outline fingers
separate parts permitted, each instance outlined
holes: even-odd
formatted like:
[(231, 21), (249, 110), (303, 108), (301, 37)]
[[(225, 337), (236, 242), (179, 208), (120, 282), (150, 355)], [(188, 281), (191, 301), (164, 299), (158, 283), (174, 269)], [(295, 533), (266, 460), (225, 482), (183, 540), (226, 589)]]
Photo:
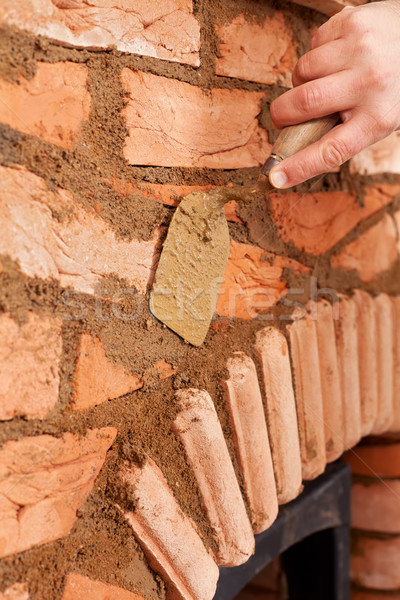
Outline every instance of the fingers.
[(290, 90), (272, 102), (270, 109), (271, 118), (275, 127), (279, 129), (285, 126), (301, 123), (310, 119), (350, 109), (357, 105), (362, 92), (364, 83), (351, 70), (345, 70), (319, 79), (311, 81)]
[(269, 177), (273, 186), (282, 189), (291, 187), (318, 175), (325, 173), (340, 165), (369, 145), (377, 140), (376, 131), (373, 124), (373, 120), (369, 120), (365, 115), (358, 114), (349, 121), (334, 128), (319, 141), (311, 145), (307, 148), (288, 158), (272, 169)]
[(338, 39), (317, 48), (308, 52), (301, 57), (294, 68), (292, 75), (293, 86), (296, 87), (309, 81), (321, 78), (343, 70), (349, 65), (352, 57), (352, 53), (349, 49), (349, 44), (342, 39)]
[(341, 12), (335, 15), (322, 25), (318, 29), (311, 39), (309, 48), (314, 49), (329, 42), (337, 39), (343, 36), (347, 28), (347, 25), (349, 14), (356, 9), (352, 7), (345, 7)]

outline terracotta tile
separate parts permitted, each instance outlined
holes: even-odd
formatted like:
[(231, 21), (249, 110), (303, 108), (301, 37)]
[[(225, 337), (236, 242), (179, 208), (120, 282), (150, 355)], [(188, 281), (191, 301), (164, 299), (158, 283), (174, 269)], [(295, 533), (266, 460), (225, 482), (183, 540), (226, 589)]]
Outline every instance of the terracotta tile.
[(367, 282), (371, 281), (384, 272), (392, 267), (398, 255), (396, 243), (397, 234), (395, 225), (393, 219), (386, 213), (383, 218), (375, 225), (362, 234), (354, 241), (348, 244), (340, 254), (332, 257), (331, 264), (333, 268), (337, 268), (341, 267), (345, 270), (356, 270), (362, 281)]
[(27, 322), (20, 326), (6, 313), (0, 314), (0, 420), (8, 420), (17, 416), (21, 416), (28, 419), (44, 419), (57, 402), (60, 377), (59, 372), (59, 366), (62, 349), (61, 326), (61, 320), (51, 317), (41, 317), (29, 311)]
[[(86, 210), (74, 200), (71, 194), (65, 190), (49, 191), (43, 179), (21, 167), (10, 168), (0, 167), (0, 177), (2, 181), (2, 188), (0, 192), (0, 218), (2, 225), (2, 234), (0, 238), (0, 253), (6, 254), (19, 263), (22, 272), (31, 277), (54, 278), (64, 287), (70, 287), (79, 292), (94, 294), (97, 286), (104, 276), (115, 273), (122, 279), (127, 279), (128, 285), (135, 286), (140, 293), (144, 294), (153, 275), (158, 252), (157, 248), (159, 233), (155, 233), (151, 241), (140, 241), (135, 239), (128, 241), (118, 239), (110, 226), (94, 213)], [(69, 219), (59, 220), (53, 214), (67, 214)]]
[(278, 509), (278, 504), (272, 459), (262, 399), (255, 366), (251, 358), (240, 352), (235, 352), (234, 356), (228, 360), (227, 367), (229, 374), (229, 379), (223, 382), (225, 390), (225, 400), (230, 414), (233, 437), (236, 449), (237, 460), (243, 477), (244, 486), (251, 510), (253, 529), (256, 534), (260, 533), (269, 527), (277, 517)]
[[(0, 79), (0, 94), (2, 101), (0, 105), (0, 121), (26, 134), (37, 136), (48, 142), (67, 148), (72, 148), (74, 141), (79, 137), (79, 131), (83, 121), (88, 120), (91, 101), (90, 95), (86, 87), (87, 79), (87, 66), (68, 62), (50, 63), (38, 62), (35, 76), (28, 81), (21, 75), (18, 82), (10, 82)], [(0, 16), (3, 9), (3, 4), (0, 8)]]
[(231, 90), (218, 88), (205, 92), (198, 87), (184, 82), (147, 73), (123, 69), (121, 76), (123, 85), (128, 95), (128, 102), (122, 113), (129, 133), (125, 144), (124, 155), (129, 164), (229, 169), (259, 166), (264, 162), (271, 149), (266, 131), (260, 127), (257, 118), (260, 111), (262, 93), (235, 89)]
[(325, 426), (325, 436), (326, 458), (327, 462), (335, 461), (343, 452), (344, 448), (343, 413), (343, 406), (341, 392), (334, 323), (334, 316), (331, 304), (325, 300), (320, 300), (316, 305), (317, 314), (316, 325), (321, 382), (323, 406), (323, 415)]
[(362, 587), (380, 590), (398, 590), (400, 587), (400, 572), (399, 568), (400, 560), (400, 537), (394, 537), (386, 539), (380, 539), (372, 538), (359, 534), (354, 543), (351, 560), (351, 570), (352, 580), (358, 585)]
[(204, 546), (191, 521), (180, 509), (161, 471), (151, 459), (147, 458), (145, 463), (142, 467), (132, 464), (122, 470), (121, 477), (128, 487), (130, 496), (135, 502), (135, 511), (124, 511), (124, 515), (143, 549), (151, 567), (162, 576), (167, 586), (167, 597), (185, 600), (194, 600), (201, 598), (212, 600), (214, 595), (219, 574), (218, 568)]
[(380, 173), (400, 173), (400, 132), (396, 131), (382, 140), (368, 147), (350, 160), (350, 172), (354, 174), (368, 175), (372, 175)]
[(355, 290), (352, 298), (356, 306), (357, 316), (358, 361), (360, 389), (361, 417), (361, 432), (362, 436), (370, 434), (372, 430), (378, 414), (378, 375), (377, 352), (377, 331), (375, 313), (375, 305), (372, 297), (367, 293), (361, 290)]
[(369, 481), (366, 483), (358, 482), (354, 482), (352, 486), (351, 501), (352, 527), (362, 530), (394, 534), (400, 534), (400, 480), (377, 480), (374, 482)]
[(113, 585), (107, 584), (76, 573), (69, 573), (62, 600), (145, 600), (143, 595), (138, 593), (132, 592)]
[(0, 9), (0, 17), (2, 21), (38, 35), (43, 35), (61, 42), (65, 45), (96, 50), (114, 47), (121, 51), (199, 66), (200, 25), (193, 15), (192, 0), (160, 0), (150, 3), (143, 0), (128, 0), (116, 3), (111, 0), (91, 0), (90, 4), (79, 1), (74, 3), (58, 2), (43, 0), (38, 4), (33, 0), (19, 0), (18, 5), (9, 0), (3, 0)]
[(16, 583), (11, 586), (7, 588), (2, 592), (0, 592), (0, 600), (30, 600), (30, 598), (26, 583)]
[(381, 294), (374, 299), (375, 308), (377, 339), (377, 361), (378, 383), (378, 406), (377, 417), (372, 432), (374, 434), (384, 433), (390, 430), (393, 420), (394, 412), (393, 387), (394, 365), (393, 358), (394, 344), (394, 340), (393, 336), (394, 330), (393, 316), (391, 299), (385, 294)]
[(338, 355), (338, 359), (343, 407), (344, 429), (344, 445), (345, 449), (351, 448), (357, 444), (361, 438), (361, 411), (360, 388), (358, 357), (357, 309), (354, 301), (341, 294), (339, 306), (339, 320), (335, 322), (336, 335)]
[(223, 432), (210, 396), (205, 390), (181, 389), (176, 394), (180, 411), (173, 424), (173, 430), (181, 441), (185, 449), (187, 460), (196, 478), (204, 509), (218, 545), (217, 564), (224, 566), (234, 566), (245, 563), (254, 551), (254, 537), (224, 437)]
[(290, 339), (290, 347), (297, 412), (302, 463), (302, 477), (306, 480), (315, 478), (325, 470), (326, 462), (325, 435), (325, 429), (320, 368), (319, 363), (317, 334), (315, 322), (308, 316), (293, 322), (288, 328)]
[(354, 474), (387, 478), (400, 478), (400, 443), (394, 443), (390, 444), (371, 444), (358, 446), (344, 455), (344, 460), (349, 463)]
[(23, 438), (17, 441), (7, 441), (0, 450), (0, 557), (7, 556), (56, 539), (67, 535), (74, 524), (77, 511), (85, 501), (105, 460), (106, 453), (117, 435), (117, 429), (110, 427), (89, 430), (84, 437), (65, 432), (60, 439), (49, 435), (42, 435)]
[(95, 406), (108, 400), (117, 398), (142, 387), (143, 383), (137, 375), (127, 372), (123, 366), (115, 364), (107, 358), (102, 342), (96, 337), (84, 333), (81, 337), (79, 353), (74, 376), (73, 387), (72, 405), (73, 410), (80, 410)]
[(256, 335), (255, 351), (259, 358), (262, 371), (265, 391), (264, 401), (266, 410), (269, 435), (279, 504), (284, 504), (297, 497), (301, 491), (302, 481), (300, 447), (296, 409), (287, 342), (283, 334), (273, 327), (267, 327), (258, 331)]
[(394, 369), (393, 392), (393, 405), (394, 415), (392, 424), (389, 431), (400, 432), (400, 297), (392, 298), (393, 306), (393, 310), (394, 326), (393, 330), (394, 342), (394, 350), (393, 357)]
[(249, 22), (242, 13), (229, 24), (216, 25), (216, 31), (221, 41), (217, 55), (216, 70), (217, 75), (220, 75), (269, 84), (276, 84), (291, 87), (291, 73), (298, 59), (297, 52), (297, 44), (293, 38), (293, 33), (281, 13), (277, 12), (271, 17), (266, 17), (264, 23), (260, 24), (254, 20)]

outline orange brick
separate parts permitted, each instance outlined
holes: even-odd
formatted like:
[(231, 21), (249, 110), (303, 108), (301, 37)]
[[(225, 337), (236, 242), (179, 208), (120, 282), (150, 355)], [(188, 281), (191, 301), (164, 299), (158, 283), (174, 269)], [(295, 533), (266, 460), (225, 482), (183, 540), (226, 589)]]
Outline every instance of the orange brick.
[(343, 452), (344, 446), (343, 423), (343, 406), (341, 392), (334, 323), (332, 305), (325, 300), (320, 300), (317, 305), (317, 313), (316, 328), (318, 344), (318, 352), (320, 368), (323, 405), (323, 413), (325, 428), (325, 439), (326, 455), (327, 463), (336, 460)]
[(137, 375), (129, 373), (120, 365), (115, 364), (107, 358), (102, 342), (97, 338), (86, 333), (81, 336), (79, 353), (73, 383), (74, 390), (73, 394), (72, 407), (75, 410), (85, 409), (126, 394), (142, 387), (143, 383)]
[(121, 51), (199, 66), (200, 27), (192, 12), (192, 0), (160, 0), (150, 3), (143, 0), (128, 0), (116, 3), (111, 0), (91, 0), (90, 5), (80, 0), (71, 4), (49, 0), (41, 0), (39, 5), (33, 0), (20, 0), (17, 5), (10, 0), (3, 0), (0, 9), (0, 20), (32, 32), (37, 35), (44, 35), (70, 46), (89, 48), (94, 50), (113, 47)]
[(394, 341), (394, 348), (393, 357), (394, 367), (393, 392), (394, 404), (393, 408), (394, 412), (393, 421), (390, 430), (396, 432), (400, 432), (400, 297), (392, 298), (393, 306), (394, 330), (393, 329)]
[(224, 566), (234, 566), (245, 563), (254, 552), (254, 537), (222, 430), (212, 399), (206, 391), (193, 389), (181, 389), (176, 394), (180, 410), (172, 428), (183, 444), (188, 462), (196, 478), (204, 509), (218, 545), (217, 564)]
[[(157, 231), (151, 241), (131, 240), (127, 241), (119, 239), (108, 225), (95, 213), (86, 210), (73, 200), (71, 193), (60, 189), (54, 192), (48, 190), (43, 180), (23, 168), (10, 168), (0, 167), (0, 177), (3, 185), (0, 191), (0, 218), (2, 225), (2, 234), (0, 238), (0, 253), (6, 254), (19, 263), (21, 269), (27, 276), (57, 279), (63, 287), (71, 287), (77, 291), (94, 294), (97, 286), (104, 276), (114, 273), (127, 280), (128, 284), (136, 287), (140, 293), (144, 294), (154, 271), (154, 264), (158, 255), (157, 245), (158, 235)], [(66, 214), (69, 218), (57, 219), (53, 214)]]
[(272, 217), (284, 241), (293, 243), (302, 250), (318, 255), (323, 253), (331, 248), (356, 226), (359, 222), (392, 202), (395, 196), (400, 190), (400, 185), (380, 184), (367, 189), (363, 206), (361, 207), (352, 194), (343, 191), (323, 192), (302, 195), (292, 192), (285, 194), (270, 193), (269, 198), (269, 204)]
[(0, 592), (0, 600), (30, 600), (30, 598), (27, 587), (27, 583), (16, 583), (9, 587), (2, 592)]
[(163, 359), (159, 359), (155, 364), (155, 366), (158, 371), (160, 379), (164, 379), (168, 378), (176, 373), (177, 373), (177, 369), (172, 367), (172, 365), (171, 365)]
[(365, 484), (359, 482), (353, 483), (351, 497), (352, 526), (358, 529), (377, 532), (395, 534), (400, 534), (400, 512), (399, 508), (400, 488), (400, 480), (379, 480)]
[(217, 312), (222, 316), (234, 317), (246, 320), (254, 319), (259, 314), (267, 310), (286, 294), (287, 288), (286, 282), (281, 280), (284, 268), (291, 268), (296, 272), (306, 272), (310, 270), (294, 260), (269, 253), (256, 246), (231, 240), (229, 259), (223, 282), (217, 302)]
[(318, 343), (315, 322), (307, 315), (305, 318), (295, 321), (289, 326), (290, 344), (299, 432), (302, 463), (302, 477), (306, 480), (313, 479), (324, 471), (326, 464), (325, 433), (321, 380), (318, 351)]
[(214, 597), (219, 573), (217, 566), (204, 546), (191, 521), (180, 509), (161, 471), (151, 459), (147, 458), (142, 468), (135, 464), (127, 466), (121, 472), (122, 479), (128, 487), (130, 496), (135, 502), (135, 511), (123, 512), (126, 518), (143, 549), (152, 568), (162, 576), (167, 586), (167, 597), (183, 600), (195, 600), (199, 598), (210, 600)]
[(116, 436), (117, 429), (110, 427), (99, 429), (89, 430), (83, 438), (68, 432), (59, 438), (48, 435), (22, 438), (18, 441), (7, 441), (0, 451), (0, 557), (27, 550), (33, 546), (51, 541), (67, 535), (74, 524), (76, 517), (76, 512), (85, 501), (105, 460), (106, 453)]
[(393, 420), (393, 385), (394, 365), (393, 361), (394, 341), (393, 337), (394, 327), (392, 307), (392, 303), (389, 297), (385, 294), (381, 294), (374, 299), (377, 337), (376, 353), (377, 357), (378, 387), (378, 405), (377, 416), (371, 433), (378, 434), (384, 433), (390, 430)]
[(343, 407), (344, 439), (344, 447), (347, 449), (356, 445), (361, 438), (361, 410), (358, 353), (357, 318), (357, 309), (354, 301), (341, 294), (339, 306), (339, 320), (335, 322), (338, 356), (338, 360)]
[(378, 412), (378, 369), (376, 352), (377, 344), (377, 337), (375, 311), (375, 305), (371, 296), (367, 293), (361, 290), (356, 290), (353, 295), (353, 300), (356, 306), (357, 314), (358, 361), (360, 389), (361, 417), (361, 434), (364, 436), (370, 434), (377, 418)]
[(400, 443), (395, 443), (391, 444), (371, 444), (358, 446), (344, 455), (344, 460), (350, 464), (353, 474), (387, 478), (400, 478)]
[(128, 94), (128, 105), (122, 110), (129, 131), (124, 150), (124, 156), (131, 165), (147, 165), (219, 168), (223, 169), (259, 166), (264, 162), (271, 149), (266, 132), (259, 125), (257, 117), (260, 111), (262, 93), (240, 90), (214, 89), (210, 92), (206, 92), (195, 86), (176, 80), (141, 72), (124, 69), (121, 76), (123, 85)]
[(78, 135), (82, 122), (88, 119), (91, 101), (89, 92), (86, 88), (87, 76), (86, 66), (68, 62), (54, 63), (54, 64), (39, 62), (37, 66), (37, 73), (31, 80), (27, 80), (21, 75), (18, 83), (0, 80), (0, 121), (24, 133), (40, 137), (46, 141), (67, 148), (71, 148)]
[(60, 376), (59, 367), (62, 348), (61, 329), (61, 322), (55, 318), (46, 317), (42, 318), (30, 312), (26, 323), (20, 326), (7, 314), (0, 315), (0, 420), (8, 420), (18, 415), (30, 419), (43, 419), (55, 405), (57, 401)]
[(368, 175), (372, 175), (380, 173), (400, 173), (400, 132), (396, 131), (382, 140), (368, 147), (350, 160), (350, 172), (354, 174)]
[(256, 335), (255, 351), (258, 356), (262, 371), (265, 390), (265, 396), (264, 400), (268, 422), (268, 428), (279, 504), (284, 504), (296, 498), (301, 491), (302, 476), (301, 471), (301, 459), (298, 426), (288, 347), (285, 337), (279, 330), (273, 327), (267, 327), (258, 331)]
[(368, 0), (292, 0), (296, 3), (310, 8), (323, 13), (329, 16), (331, 16), (341, 11), (344, 7), (349, 6), (355, 6), (365, 4)]
[(380, 590), (395, 590), (400, 588), (400, 537), (395, 537), (387, 539), (376, 539), (361, 535), (358, 535), (352, 550), (351, 565), (352, 580), (358, 585), (362, 587)]
[(278, 502), (268, 433), (261, 394), (255, 366), (252, 360), (242, 352), (235, 352), (233, 357), (228, 360), (227, 367), (229, 374), (229, 379), (223, 382), (225, 389), (225, 400), (230, 414), (232, 430), (238, 462), (243, 477), (243, 481), (251, 512), (253, 529), (256, 534), (266, 530), (276, 519), (278, 512)]
[(291, 73), (297, 61), (297, 45), (293, 39), (293, 33), (285, 22), (283, 15), (276, 12), (272, 17), (267, 17), (262, 25), (255, 22), (246, 21), (244, 15), (237, 16), (231, 23), (215, 27), (221, 41), (216, 64), (216, 74), (270, 84), (278, 84), (291, 88)]
[(140, 594), (129, 591), (116, 586), (104, 583), (76, 573), (69, 573), (62, 600), (144, 600), (144, 597)]
[(390, 269), (398, 256), (396, 227), (392, 218), (386, 214), (380, 222), (359, 236), (359, 238), (347, 245), (343, 251), (338, 255), (331, 258), (331, 263), (334, 268), (340, 267), (346, 270), (356, 270), (362, 281), (367, 282), (371, 281), (386, 270)]

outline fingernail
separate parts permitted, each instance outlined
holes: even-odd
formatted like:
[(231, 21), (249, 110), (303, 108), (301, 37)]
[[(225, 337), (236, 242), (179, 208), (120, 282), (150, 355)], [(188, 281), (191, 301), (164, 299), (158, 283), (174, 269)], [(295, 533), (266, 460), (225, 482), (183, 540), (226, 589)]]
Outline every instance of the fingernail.
[(272, 169), (269, 175), (269, 179), (271, 184), (276, 188), (283, 188), (287, 182), (288, 180), (286, 173), (282, 170), (277, 169), (279, 168), (275, 168), (273, 169)]

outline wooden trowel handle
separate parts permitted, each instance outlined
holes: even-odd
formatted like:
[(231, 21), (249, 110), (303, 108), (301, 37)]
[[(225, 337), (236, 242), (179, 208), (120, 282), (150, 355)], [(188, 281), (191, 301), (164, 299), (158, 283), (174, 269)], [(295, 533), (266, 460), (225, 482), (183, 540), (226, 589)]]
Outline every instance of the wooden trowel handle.
[(271, 169), (283, 160), (305, 148), (318, 140), (337, 124), (340, 118), (337, 113), (332, 115), (311, 120), (307, 122), (287, 127), (282, 130), (277, 139), (272, 149), (270, 157), (266, 161), (261, 169), (261, 173), (268, 176)]

